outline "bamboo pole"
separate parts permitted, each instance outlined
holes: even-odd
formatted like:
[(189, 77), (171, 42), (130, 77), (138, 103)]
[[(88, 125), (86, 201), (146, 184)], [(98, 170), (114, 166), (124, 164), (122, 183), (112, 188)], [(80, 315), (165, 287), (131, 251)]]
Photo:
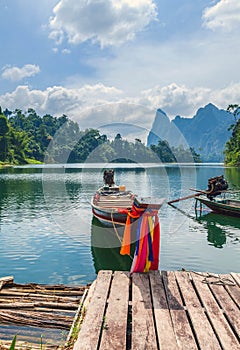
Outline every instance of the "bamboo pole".
[(168, 202), (166, 203), (169, 204), (175, 203), (177, 202), (188, 199), (197, 197), (201, 195), (202, 193), (203, 192), (191, 195), (188, 196), (175, 199)]
[(8, 276), (4, 277), (1, 277), (0, 280), (0, 292), (1, 290), (5, 284), (12, 283), (13, 283), (14, 279), (14, 277), (12, 276)]

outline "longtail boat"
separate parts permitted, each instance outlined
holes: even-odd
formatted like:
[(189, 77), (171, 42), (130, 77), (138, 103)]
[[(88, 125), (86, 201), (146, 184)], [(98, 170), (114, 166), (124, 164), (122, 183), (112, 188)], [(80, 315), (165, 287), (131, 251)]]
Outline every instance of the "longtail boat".
[(98, 189), (92, 198), (91, 202), (92, 210), (93, 215), (102, 223), (107, 226), (121, 225), (125, 225), (129, 214), (132, 210), (132, 219), (140, 217), (139, 213), (147, 209), (152, 210), (159, 210), (166, 199), (158, 199), (150, 197), (139, 197), (130, 190), (126, 190), (125, 186), (119, 186), (115, 185), (114, 178), (114, 170), (105, 170), (103, 177), (105, 183), (104, 186)]
[[(176, 202), (177, 202), (191, 198), (196, 198), (196, 208), (198, 200), (200, 203), (205, 205), (213, 211), (217, 213), (238, 217), (240, 217), (240, 200), (233, 198), (225, 198), (226, 193), (231, 193), (228, 189), (228, 182), (224, 179), (223, 175), (208, 179), (208, 186), (207, 190), (203, 190), (189, 189), (198, 193), (169, 201), (168, 204), (171, 205)], [(224, 197), (216, 198), (218, 196), (224, 194)]]
[(232, 199), (220, 198), (210, 199), (206, 196), (202, 195), (197, 197), (196, 196), (196, 200), (205, 205), (213, 211), (221, 214), (233, 216), (240, 217), (240, 200)]
[[(119, 239), (121, 242), (120, 255), (124, 255), (131, 256), (132, 244), (135, 246), (135, 250), (130, 270), (130, 273), (137, 272), (147, 272), (150, 270), (157, 270), (159, 263), (160, 241), (160, 224), (158, 216), (158, 212), (165, 200), (165, 198), (139, 197), (130, 191), (126, 191), (125, 186), (116, 186), (114, 182), (114, 170), (105, 170), (103, 178), (106, 186), (101, 187), (95, 194), (92, 199), (92, 211), (94, 216), (105, 225), (109, 225), (113, 226)], [(124, 230), (122, 238), (118, 233), (115, 225), (119, 224), (124, 225)]]
[(104, 186), (98, 189), (92, 198), (91, 202), (92, 210), (93, 215), (102, 223), (107, 226), (118, 225), (125, 225), (127, 217), (127, 211), (131, 209), (135, 196), (133, 192), (126, 190), (125, 186), (116, 186), (114, 180), (114, 170), (105, 170), (103, 177), (104, 182)]

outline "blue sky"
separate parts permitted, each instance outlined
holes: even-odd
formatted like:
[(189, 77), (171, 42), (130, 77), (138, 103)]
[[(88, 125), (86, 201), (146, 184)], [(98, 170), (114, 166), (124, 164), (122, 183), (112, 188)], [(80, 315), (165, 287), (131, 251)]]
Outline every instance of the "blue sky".
[(147, 128), (151, 126), (157, 108), (161, 108), (172, 118), (178, 114), (188, 117), (193, 116), (199, 108), (210, 102), (225, 110), (229, 104), (240, 102), (240, 72), (239, 68), (240, 56), (239, 34), (240, 24), (240, 0), (220, 0), (216, 1), (204, 0), (74, 0), (0, 0), (0, 41), (1, 45), (0, 66), (0, 105), (11, 110), (19, 108), (25, 111), (29, 108), (33, 108), (41, 115), (48, 113), (57, 116), (64, 114), (79, 122), (81, 128), (96, 127), (115, 122), (124, 122)]

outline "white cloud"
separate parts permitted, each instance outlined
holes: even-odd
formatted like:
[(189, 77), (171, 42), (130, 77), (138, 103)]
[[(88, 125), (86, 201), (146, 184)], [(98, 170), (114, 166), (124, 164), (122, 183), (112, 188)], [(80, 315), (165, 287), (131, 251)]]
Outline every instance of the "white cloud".
[[(118, 101), (121, 97), (122, 92), (114, 87), (107, 87), (101, 84), (94, 85), (86, 85), (81, 88), (67, 88), (60, 86), (49, 87), (45, 90), (32, 90), (27, 86), (18, 86), (13, 92), (4, 94), (5, 95), (0, 96), (0, 104), (3, 109), (7, 108), (11, 110), (19, 109), (26, 110), (29, 108), (33, 108), (40, 114), (48, 113), (57, 116), (64, 114), (68, 115), (70, 118), (75, 117), (81, 119), (81, 113), (89, 107), (93, 108), (104, 104)], [(91, 127), (91, 121), (87, 121), (88, 127)]]
[(201, 106), (209, 102), (209, 97), (211, 94), (211, 89), (196, 87), (198, 88), (188, 88), (183, 85), (178, 85), (175, 83), (173, 83), (163, 87), (159, 86), (155, 86), (154, 88), (146, 90), (142, 92), (142, 103), (146, 105), (149, 104), (155, 109), (160, 108), (167, 112), (171, 118), (177, 114), (184, 116), (193, 116), (194, 111)]
[(72, 52), (68, 49), (63, 49), (62, 52), (64, 54), (70, 54)]
[(55, 40), (57, 44), (61, 44), (65, 35), (70, 43), (77, 44), (90, 40), (94, 43), (99, 42), (102, 47), (112, 45), (119, 45), (134, 38), (136, 33), (142, 31), (152, 20), (156, 19), (157, 14), (157, 10), (153, 0), (65, 0), (60, 0), (53, 10), (54, 15), (50, 20), (50, 28), (51, 32), (49, 36), (51, 39)]
[(27, 77), (30, 77), (35, 75), (39, 73), (40, 71), (40, 70), (39, 66), (31, 64), (26, 64), (21, 68), (14, 66), (16, 67), (6, 67), (3, 69), (2, 76), (3, 79), (7, 79), (13, 81), (19, 81)]
[(140, 127), (148, 129), (151, 127), (157, 108), (161, 108), (172, 118), (179, 114), (186, 117), (192, 117), (196, 112), (198, 108), (202, 107), (210, 102), (214, 103), (217, 107), (225, 109), (231, 104), (237, 103), (240, 99), (240, 84), (232, 84), (220, 90), (212, 90), (205, 88), (197, 87), (193, 89), (185, 86), (173, 83), (169, 85), (161, 87), (157, 86), (142, 92), (140, 95), (133, 98), (124, 97), (122, 91), (112, 87), (108, 87), (101, 84), (91, 85), (86, 85), (80, 88), (67, 88), (59, 86), (50, 87), (45, 90), (32, 90), (25, 86), (19, 86), (15, 91), (0, 96), (0, 104), (3, 109), (15, 110), (17, 108), (21, 109), (25, 111), (29, 108), (34, 108), (39, 115), (50, 114), (54, 116), (60, 116), (65, 113), (70, 119), (78, 121), (82, 129), (93, 127), (99, 127), (108, 124), (121, 122), (136, 125)]
[(224, 88), (220, 89), (214, 89), (199, 87), (193, 88), (180, 85), (174, 83), (163, 87), (157, 86), (151, 89), (142, 92), (142, 99), (139, 100), (142, 104), (151, 106), (151, 108), (160, 108), (166, 112), (171, 119), (178, 114), (185, 117), (190, 117), (194, 116), (197, 110), (209, 103), (215, 104), (218, 108), (227, 109), (229, 104), (236, 104), (240, 99), (240, 83), (231, 84)]
[(240, 28), (240, 0), (220, 0), (218, 3), (211, 7), (206, 8), (203, 14), (203, 25), (208, 28), (213, 30), (220, 29), (225, 31), (229, 31)]
[(42, 105), (43, 105), (46, 97), (44, 96), (46, 95), (45, 91), (37, 90), (30, 90), (28, 86), (18, 86), (13, 92), (9, 92), (5, 94), (0, 96), (0, 105), (1, 105), (3, 109), (7, 108), (10, 110), (14, 110), (17, 108), (24, 110), (26, 110), (31, 107), (37, 110), (40, 110)]

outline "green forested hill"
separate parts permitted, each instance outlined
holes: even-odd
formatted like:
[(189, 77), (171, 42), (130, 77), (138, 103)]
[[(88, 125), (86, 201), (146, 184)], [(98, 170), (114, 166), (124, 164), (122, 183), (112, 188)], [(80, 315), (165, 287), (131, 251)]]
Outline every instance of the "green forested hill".
[(46, 115), (42, 117), (38, 116), (33, 109), (29, 109), (25, 115), (21, 110), (16, 110), (13, 112), (7, 110), (0, 114), (0, 161), (16, 164), (22, 164), (27, 163), (32, 160), (43, 162), (47, 148), (55, 133), (64, 123), (68, 122), (73, 131), (77, 133), (79, 132), (78, 124), (71, 122), (65, 115), (59, 118), (55, 118), (49, 115)]
[(19, 164), (25, 164), (33, 162), (54, 162), (59, 163), (74, 162), (134, 162), (138, 163), (155, 162), (175, 162), (181, 160), (184, 162), (191, 161), (193, 156), (195, 161), (200, 161), (199, 156), (192, 150), (185, 150), (181, 147), (177, 148), (170, 148), (166, 141), (161, 141), (153, 147), (147, 147), (137, 138), (134, 143), (122, 139), (121, 135), (117, 134), (114, 140), (109, 140), (106, 135), (101, 135), (99, 131), (94, 129), (80, 130), (78, 123), (74, 122), (64, 115), (58, 118), (52, 116), (48, 114), (41, 117), (32, 109), (28, 109), (25, 113), (18, 109), (13, 112), (8, 110), (2, 111), (0, 106), (0, 163)]
[(227, 165), (240, 166), (240, 119), (237, 118), (240, 116), (240, 106), (238, 105), (230, 105), (228, 108), (229, 111), (232, 112), (235, 119), (235, 124), (232, 125), (232, 135), (228, 142), (226, 143), (225, 152), (225, 164)]

